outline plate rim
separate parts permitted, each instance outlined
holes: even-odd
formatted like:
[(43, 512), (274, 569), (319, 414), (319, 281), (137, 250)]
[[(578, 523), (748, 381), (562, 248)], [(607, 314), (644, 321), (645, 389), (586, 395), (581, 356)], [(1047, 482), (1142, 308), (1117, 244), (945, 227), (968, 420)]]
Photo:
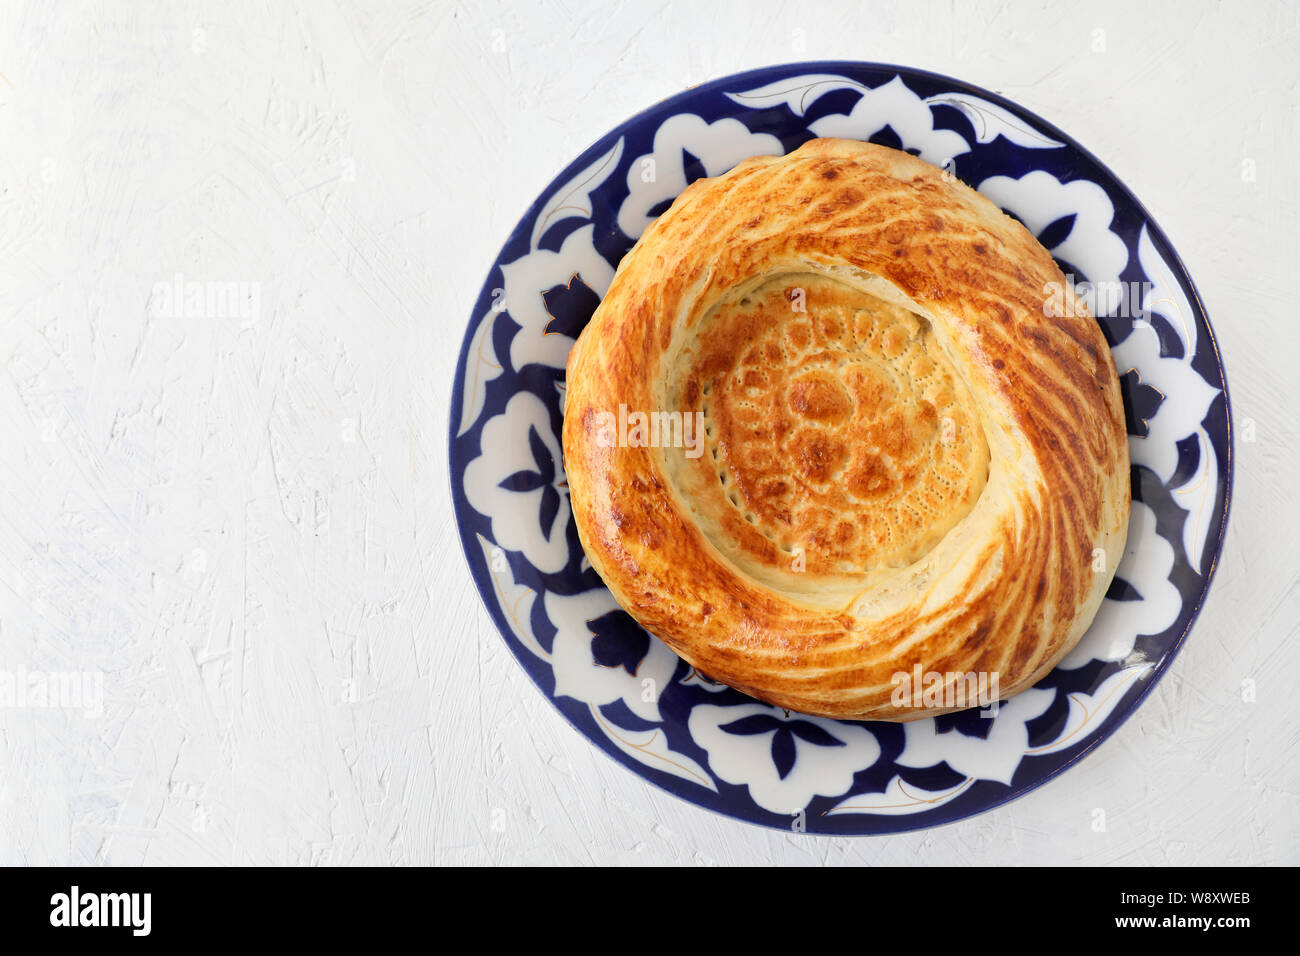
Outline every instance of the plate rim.
[(1181, 256), (1146, 206), (1108, 165), (1058, 126), (1003, 95), (944, 73), (887, 62), (839, 59), (779, 62), (720, 76), (666, 96), (621, 121), (594, 140), (545, 184), (508, 234), (493, 259), (471, 311), (457, 356), (448, 411), (447, 477), (452, 513), (466, 566), (478, 598), (517, 665), (566, 724), (595, 749), (645, 783), (698, 810), (710, 812), (735, 823), (786, 833), (798, 832), (769, 821), (739, 815), (679, 793), (631, 759), (601, 745), (571, 718), (560, 701), (543, 687), (510, 642), (501, 609), (490, 601), (473, 558), (473, 532), (462, 519), (463, 494), (458, 494), (455, 455), (459, 420), (463, 412), (464, 380), (476, 319), (492, 296), (492, 275), (503, 255), (526, 230), (555, 190), (600, 156), (628, 128), (691, 98), (763, 78), (778, 79), (789, 71), (839, 73), (858, 71), (892, 72), (904, 80), (915, 77), (951, 85), (954, 92), (971, 93), (1009, 111), (1094, 163), (1141, 217), (1153, 243), (1165, 259), (1206, 332), (1224, 401), (1224, 434), (1223, 505), (1212, 543), (1208, 538), (1201, 560), (1210, 559), (1184, 628), (1143, 681), (1136, 698), (1107, 715), (1108, 729), (1093, 736), (1075, 755), (1021, 787), (1006, 785), (1006, 792), (983, 805), (945, 820), (929, 821), (927, 811), (902, 816), (863, 815), (864, 820), (889, 820), (892, 825), (879, 829), (844, 832), (799, 832), (802, 837), (881, 837), (953, 825), (989, 813), (1048, 784), (1111, 739), (1146, 700), (1177, 657), (1202, 612), (1218, 568), (1231, 512), (1235, 476), (1233, 412), (1223, 355), (1203, 299)]

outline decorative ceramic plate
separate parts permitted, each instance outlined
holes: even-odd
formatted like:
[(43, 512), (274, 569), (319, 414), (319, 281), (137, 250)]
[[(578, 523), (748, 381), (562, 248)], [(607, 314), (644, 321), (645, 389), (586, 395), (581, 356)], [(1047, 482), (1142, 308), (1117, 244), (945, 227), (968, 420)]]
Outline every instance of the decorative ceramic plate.
[[(691, 802), (751, 823), (815, 833), (874, 834), (933, 826), (985, 811), (1025, 793), (1066, 769), (1105, 740), (1148, 694), (1181, 646), (1204, 598), (1224, 534), (1231, 483), (1230, 415), (1226, 383), (1211, 328), (1183, 264), (1145, 209), (1102, 163), (1053, 126), (1000, 96), (944, 76), (882, 64), (827, 62), (771, 67), (710, 82), (655, 105), (601, 138), (544, 190), (505, 243), (477, 300), (461, 352), (452, 396), (450, 462), (455, 512), (473, 579), (507, 644), (540, 689), (584, 736), (633, 772)], [(1099, 614), (1076, 650), (1036, 686), (1002, 703), (994, 716), (978, 709), (904, 724), (842, 722), (794, 714), (755, 700), (697, 673), (622, 612), (583, 555), (570, 511), (560, 451), (566, 356), (638, 235), (694, 178), (721, 174), (750, 155), (787, 153), (812, 137), (856, 138), (907, 150), (953, 173), (1025, 223), (1049, 250), (1098, 317), (1119, 370), (1130, 436), (1133, 506), (1126, 552)]]

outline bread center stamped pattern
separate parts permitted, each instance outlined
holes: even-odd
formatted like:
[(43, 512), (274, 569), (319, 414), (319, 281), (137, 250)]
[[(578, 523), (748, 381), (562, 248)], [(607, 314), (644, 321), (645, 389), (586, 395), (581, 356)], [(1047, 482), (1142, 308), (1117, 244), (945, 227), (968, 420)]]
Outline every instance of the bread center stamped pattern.
[[(946, 361), (927, 320), (839, 281), (812, 275), (786, 275), (721, 304), (705, 319), (696, 339), (688, 391), (698, 397), (706, 420), (706, 463), (716, 470), (719, 490), (744, 523), (732, 523), (738, 536), (758, 534), (781, 550), (801, 556), (808, 572), (851, 573), (906, 566), (923, 557), (973, 506), (987, 478), (988, 452), (980, 424), (965, 388)], [(751, 552), (758, 541), (736, 541)]]

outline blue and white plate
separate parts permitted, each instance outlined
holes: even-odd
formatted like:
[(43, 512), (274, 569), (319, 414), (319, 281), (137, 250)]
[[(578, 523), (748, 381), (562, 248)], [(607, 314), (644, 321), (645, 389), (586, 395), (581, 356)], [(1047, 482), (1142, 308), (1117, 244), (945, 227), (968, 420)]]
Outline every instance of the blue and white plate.
[[(944, 76), (882, 64), (826, 62), (778, 66), (720, 79), (672, 97), (618, 126), (571, 164), (535, 201), (504, 245), (477, 300), (460, 355), (451, 405), (450, 465), (454, 507), (472, 576), (503, 638), (540, 689), (583, 735), (633, 772), (691, 802), (751, 823), (815, 833), (875, 834), (932, 826), (976, 814), (1019, 796), (1069, 767), (1114, 732), (1170, 665), (1203, 601), (1224, 534), (1231, 483), (1231, 425), (1226, 383), (1213, 334), (1196, 291), (1171, 245), (1140, 203), (1099, 161), (1055, 127), (1000, 96)], [(1007, 701), (991, 720), (976, 710), (905, 724), (844, 722), (803, 716), (755, 701), (694, 671), (622, 612), (585, 558), (571, 517), (560, 441), (566, 355), (611, 281), (617, 264), (646, 226), (695, 178), (719, 175), (750, 155), (787, 153), (812, 137), (857, 138), (906, 150), (948, 169), (1023, 221), (1051, 251), (1098, 315), (1121, 375), (1132, 457), (1133, 508), (1126, 553), (1096, 621), (1078, 647), (1039, 684)]]

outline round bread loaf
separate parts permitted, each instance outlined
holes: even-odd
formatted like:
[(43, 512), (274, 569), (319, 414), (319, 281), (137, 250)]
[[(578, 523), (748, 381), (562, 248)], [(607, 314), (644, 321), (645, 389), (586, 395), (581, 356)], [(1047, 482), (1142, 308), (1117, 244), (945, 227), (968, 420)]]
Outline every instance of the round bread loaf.
[(853, 719), (911, 720), (1010, 696), (1039, 680), (1078, 642), (1098, 609), (1124, 548), (1131, 499), (1127, 435), (1116, 370), (1103, 334), (1048, 253), (1021, 224), (945, 172), (901, 151), (854, 141), (819, 139), (783, 157), (750, 158), (721, 177), (694, 182), (634, 245), (568, 359), (563, 448), (574, 517), (585, 552), (622, 607), (699, 671), (757, 698), (806, 714)]

